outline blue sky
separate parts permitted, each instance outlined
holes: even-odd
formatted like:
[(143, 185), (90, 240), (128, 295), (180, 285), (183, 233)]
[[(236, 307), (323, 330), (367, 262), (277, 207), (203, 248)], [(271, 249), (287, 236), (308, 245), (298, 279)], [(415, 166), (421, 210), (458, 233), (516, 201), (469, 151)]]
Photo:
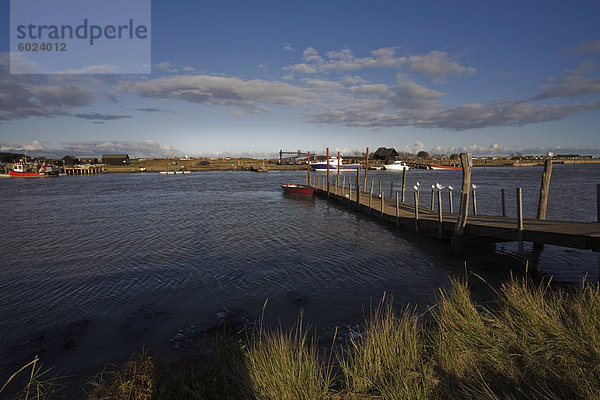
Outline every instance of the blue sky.
[(549, 151), (600, 155), (600, 2), (594, 1), (450, 1), (306, 1), (302, 2), (264, 1), (152, 1), (152, 73), (148, 75), (16, 75), (8, 73), (10, 27), (8, 0), (1, 0), (0, 15), (0, 152), (25, 148), (35, 155), (99, 155), (110, 152), (124, 152), (141, 156), (192, 155), (232, 155), (271, 156), (281, 149), (323, 152), (326, 146), (347, 154), (381, 146), (394, 147), (399, 151), (445, 153), (469, 151), (476, 155), (495, 154), (496, 144), (500, 153), (540, 154)]

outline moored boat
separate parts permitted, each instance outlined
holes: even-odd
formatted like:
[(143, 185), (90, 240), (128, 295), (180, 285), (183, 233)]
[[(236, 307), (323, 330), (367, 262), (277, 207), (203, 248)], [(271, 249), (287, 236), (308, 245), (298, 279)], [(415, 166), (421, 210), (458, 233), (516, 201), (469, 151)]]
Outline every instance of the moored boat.
[(285, 194), (307, 197), (312, 197), (314, 194), (314, 187), (306, 185), (290, 184), (280, 184)]
[(408, 170), (409, 168), (407, 164), (405, 162), (401, 161), (395, 161), (391, 164), (385, 164), (384, 167), (385, 170), (394, 171), (399, 171)]
[[(311, 169), (318, 172), (327, 172), (327, 166), (329, 163), (329, 171), (337, 173), (338, 169), (338, 158), (330, 158), (329, 161), (330, 162), (324, 161), (311, 164)], [(355, 171), (360, 168), (360, 164), (343, 164), (343, 161), (340, 157), (339, 162), (340, 169), (339, 167), (339, 172)]]
[(41, 166), (30, 163), (25, 161), (21, 161), (14, 164), (12, 169), (9, 170), (9, 177), (54, 177), (59, 176), (60, 169), (54, 165), (50, 160), (44, 160)]
[(450, 166), (442, 165), (430, 164), (429, 166), (431, 170), (462, 170), (462, 167), (458, 166)]

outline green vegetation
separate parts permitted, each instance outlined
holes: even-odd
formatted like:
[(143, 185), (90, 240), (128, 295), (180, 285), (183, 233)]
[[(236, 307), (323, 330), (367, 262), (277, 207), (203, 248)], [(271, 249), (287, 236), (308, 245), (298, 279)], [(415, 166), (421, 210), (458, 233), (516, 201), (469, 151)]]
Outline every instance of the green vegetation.
[(526, 281), (511, 280), (500, 289), (494, 302), (483, 306), (472, 301), (468, 284), (455, 279), (450, 289), (442, 293), (437, 303), (421, 316), (410, 307), (395, 313), (390, 299), (383, 299), (366, 319), (363, 332), (355, 332), (345, 344), (326, 349), (318, 348), (300, 322), (289, 332), (259, 329), (247, 339), (232, 335), (219, 335), (210, 353), (189, 363), (158, 365), (146, 354), (137, 357), (107, 378), (97, 378), (88, 397), (93, 400), (126, 399), (271, 399), (275, 400), (298, 399), (493, 399), (600, 399), (600, 286), (585, 285), (573, 291), (551, 289), (548, 284), (532, 285)]

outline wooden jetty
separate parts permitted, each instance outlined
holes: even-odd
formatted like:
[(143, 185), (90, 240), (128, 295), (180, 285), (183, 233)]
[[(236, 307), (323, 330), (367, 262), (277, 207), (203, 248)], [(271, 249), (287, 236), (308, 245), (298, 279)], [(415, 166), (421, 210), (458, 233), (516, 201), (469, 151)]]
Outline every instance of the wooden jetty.
[[(419, 191), (410, 190), (414, 202), (400, 201), (409, 195), (405, 191), (403, 182), (401, 192), (396, 192), (393, 197), (386, 197), (384, 192), (373, 193), (373, 188), (368, 192), (363, 189), (359, 169), (356, 177), (334, 183), (324, 176), (311, 177), (310, 172), (306, 179), (315, 187), (317, 195), (342, 204), (350, 208), (422, 234), (442, 239), (452, 239), (453, 246), (457, 252), (470, 243), (517, 241), (521, 250), (524, 241), (534, 243), (538, 248), (548, 244), (586, 250), (600, 251), (600, 185), (598, 185), (598, 205), (599, 221), (594, 223), (574, 221), (551, 221), (545, 219), (548, 190), (552, 163), (548, 161), (542, 181), (537, 219), (523, 219), (520, 202), (520, 188), (516, 189), (518, 218), (501, 216), (467, 215), (470, 187), (470, 167), (464, 168), (459, 213), (441, 212), (441, 191), (437, 191), (437, 207), (424, 207), (418, 203)], [(467, 160), (467, 154), (460, 154), (464, 166)]]
[(94, 175), (102, 173), (104, 170), (102, 166), (94, 165), (84, 165), (80, 166), (67, 166), (63, 167), (63, 172), (69, 175)]

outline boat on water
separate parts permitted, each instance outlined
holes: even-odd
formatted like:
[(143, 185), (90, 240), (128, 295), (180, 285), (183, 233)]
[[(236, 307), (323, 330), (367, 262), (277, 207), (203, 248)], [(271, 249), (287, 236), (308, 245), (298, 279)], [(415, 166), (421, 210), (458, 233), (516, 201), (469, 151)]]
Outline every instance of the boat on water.
[(290, 184), (280, 184), (285, 194), (293, 195), (295, 196), (312, 197), (314, 194), (314, 187), (306, 185)]
[(8, 174), (11, 177), (34, 177), (38, 178), (43, 177), (55, 177), (59, 176), (60, 168), (56, 166), (49, 160), (44, 159), (41, 165), (32, 162), (28, 162), (23, 160), (14, 164), (11, 170), (10, 168)]
[(409, 167), (405, 162), (401, 161), (395, 161), (391, 164), (386, 164), (383, 166), (385, 170), (392, 171), (402, 171), (407, 170), (410, 168)]
[(458, 166), (452, 166), (442, 165), (430, 164), (429, 167), (432, 170), (462, 170), (462, 167)]
[[(330, 162), (324, 161), (311, 164), (311, 169), (318, 172), (327, 172), (327, 166), (329, 163), (329, 171), (334, 173), (338, 171), (338, 158), (330, 158), (329, 161)], [(340, 165), (339, 171), (342, 172), (355, 171), (360, 168), (360, 164), (343, 164), (343, 161), (340, 157), (339, 162), (339, 167)]]

